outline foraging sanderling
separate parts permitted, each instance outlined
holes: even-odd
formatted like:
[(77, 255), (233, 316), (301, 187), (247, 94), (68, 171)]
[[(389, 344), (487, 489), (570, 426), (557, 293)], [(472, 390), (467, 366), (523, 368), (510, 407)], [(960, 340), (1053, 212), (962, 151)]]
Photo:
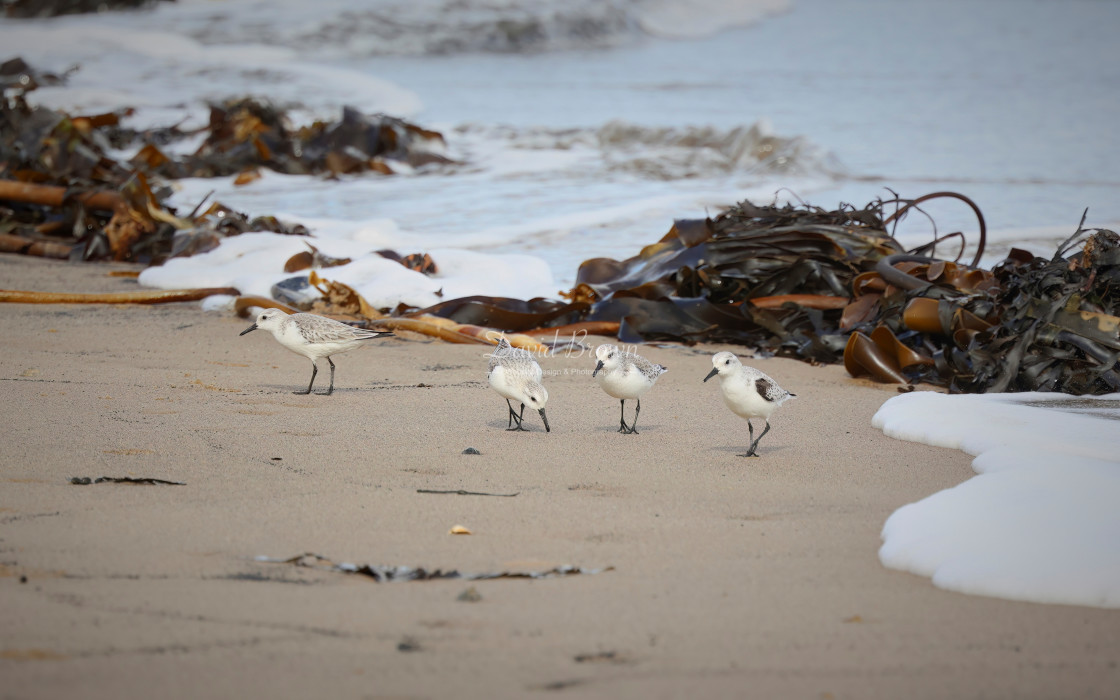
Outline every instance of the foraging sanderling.
[[(551, 432), (544, 409), (549, 395), (541, 383), (543, 375), (542, 369), (529, 352), (523, 349), (512, 347), (506, 338), (502, 337), (496, 349), (490, 354), (488, 377), (490, 386), (506, 399), (509, 412), (508, 430), (522, 431), (526, 430), (522, 424), (524, 409), (527, 404), (538, 411), (544, 424), (546, 432)], [(513, 410), (510, 399), (521, 402), (520, 415)]]
[[(621, 400), (619, 432), (626, 434), (637, 434), (636, 424), (640, 410), (640, 396), (652, 387), (660, 375), (667, 371), (665, 367), (653, 363), (637, 354), (621, 350), (617, 346), (603, 344), (596, 348), (597, 365), (591, 376), (597, 377), (600, 386), (610, 396)], [(624, 418), (625, 399), (633, 399), (637, 400), (634, 420), (630, 426), (626, 425)]]
[[(771, 378), (757, 369), (742, 365), (740, 359), (730, 352), (718, 352), (712, 358), (713, 370), (704, 378), (704, 382), (718, 374), (720, 378), (723, 401), (736, 414), (747, 419), (751, 442), (745, 457), (758, 456), (756, 452), (759, 441), (770, 430), (769, 417), (786, 399), (797, 396), (783, 389)], [(753, 434), (753, 427), (750, 422), (750, 418), (763, 418), (766, 422), (766, 427), (756, 440)]]
[(314, 368), (307, 391), (292, 392), (298, 394), (310, 394), (317, 372), (316, 359), (326, 356), (331, 369), (330, 387), (325, 395), (332, 394), (335, 368), (331, 355), (352, 350), (366, 340), (393, 335), (392, 332), (361, 329), (329, 318), (307, 313), (287, 314), (279, 309), (272, 308), (261, 311), (255, 323), (241, 333), (242, 336), (257, 329), (269, 330), (278, 342), (291, 351), (310, 359)]

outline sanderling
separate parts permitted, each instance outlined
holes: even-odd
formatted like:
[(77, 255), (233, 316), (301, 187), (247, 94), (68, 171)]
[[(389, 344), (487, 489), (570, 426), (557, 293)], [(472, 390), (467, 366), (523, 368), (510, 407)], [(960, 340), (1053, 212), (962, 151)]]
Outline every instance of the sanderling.
[[(742, 365), (740, 359), (730, 352), (719, 352), (712, 357), (713, 370), (704, 378), (704, 382), (718, 374), (720, 378), (723, 401), (736, 414), (747, 419), (751, 442), (745, 457), (757, 456), (756, 451), (759, 441), (770, 430), (769, 418), (776, 408), (789, 398), (796, 396), (778, 386), (774, 380), (757, 369)], [(750, 418), (763, 418), (766, 422), (766, 427), (756, 440), (753, 434), (753, 427), (750, 422)]]
[(280, 344), (295, 353), (309, 358), (313, 366), (313, 371), (307, 391), (292, 392), (298, 394), (310, 394), (317, 372), (316, 359), (326, 356), (331, 369), (330, 387), (325, 395), (332, 394), (335, 368), (331, 355), (351, 350), (366, 340), (393, 335), (390, 331), (376, 331), (357, 328), (329, 318), (307, 313), (297, 313), (289, 315), (279, 309), (271, 308), (261, 312), (255, 323), (241, 333), (242, 336), (257, 329), (269, 330)]
[[(527, 404), (539, 412), (547, 432), (551, 432), (544, 409), (549, 395), (541, 383), (543, 371), (527, 350), (512, 347), (506, 338), (502, 337), (496, 349), (490, 354), (488, 377), (490, 386), (506, 399), (509, 412), (508, 430), (525, 430), (522, 424), (524, 409)], [(521, 402), (520, 415), (512, 409), (511, 399)]]
[[(640, 409), (640, 396), (652, 387), (660, 375), (667, 371), (665, 367), (653, 363), (634, 353), (624, 351), (613, 345), (599, 345), (596, 349), (597, 364), (592, 376), (597, 378), (602, 389), (609, 395), (621, 401), (619, 432), (626, 434), (637, 434), (636, 423)], [(637, 403), (633, 423), (627, 427), (624, 418), (625, 399), (636, 399)]]

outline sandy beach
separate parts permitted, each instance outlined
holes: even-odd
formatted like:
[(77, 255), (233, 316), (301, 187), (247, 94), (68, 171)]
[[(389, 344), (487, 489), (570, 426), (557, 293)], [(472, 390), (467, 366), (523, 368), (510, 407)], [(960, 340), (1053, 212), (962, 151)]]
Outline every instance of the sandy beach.
[[(703, 384), (712, 353), (741, 346), (642, 347), (643, 355), (670, 368), (643, 402), (638, 435), (618, 435), (618, 405), (589, 377), (595, 363), (588, 354), (544, 358), (551, 433), (527, 413), (530, 432), (508, 433), (506, 403), (486, 386), (486, 348), (402, 335), (338, 356), (334, 395), (292, 395), (306, 386), (311, 368), (263, 332), (238, 337), (250, 321), (180, 303), (163, 306), (0, 304), (0, 373), (7, 418), (0, 478), (0, 696), (7, 698), (308, 698), (584, 697), (935, 698), (1109, 698), (1120, 693), (1120, 611), (1011, 602), (944, 592), (924, 578), (885, 569), (877, 558), (882, 523), (895, 509), (971, 477), (967, 454), (892, 440), (871, 427), (870, 418), (896, 388), (850, 378), (842, 368), (772, 358), (751, 361), (799, 396), (777, 411), (757, 459), (744, 459), (746, 424), (723, 407), (715, 380)], [(0, 288), (79, 292), (135, 290), (135, 280), (107, 275), (124, 265), (77, 265), (2, 255)], [(589, 573), (544, 579), (454, 580), (378, 583), (366, 576), (259, 560), (308, 552), (341, 562), (472, 572), (534, 572), (572, 564)], [(71, 484), (72, 477), (160, 478), (185, 485)], [(323, 365), (315, 389), (324, 391), (330, 370)], [(419, 490), (467, 491), (498, 495), (435, 494)], [(456, 524), (474, 534), (449, 535)]]

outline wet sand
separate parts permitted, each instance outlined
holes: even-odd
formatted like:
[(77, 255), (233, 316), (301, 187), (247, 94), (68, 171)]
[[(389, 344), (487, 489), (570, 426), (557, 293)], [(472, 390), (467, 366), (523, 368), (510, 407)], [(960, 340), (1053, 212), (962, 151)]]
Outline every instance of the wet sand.
[[(446, 697), (1080, 698), (1115, 697), (1120, 684), (1120, 611), (1012, 602), (940, 591), (924, 578), (884, 569), (877, 559), (880, 527), (894, 509), (971, 477), (968, 455), (894, 440), (870, 427), (870, 417), (896, 389), (849, 378), (843, 370), (778, 359), (751, 361), (799, 396), (778, 411), (755, 459), (744, 459), (746, 424), (723, 407), (715, 380), (703, 384), (712, 353), (732, 346), (644, 347), (643, 354), (671, 369), (643, 401), (638, 435), (617, 434), (618, 406), (589, 377), (595, 363), (587, 355), (544, 359), (551, 434), (527, 413), (528, 433), (506, 432), (506, 403), (486, 387), (484, 346), (450, 345), (414, 336), (387, 339), (337, 357), (335, 395), (295, 396), (309, 379), (309, 365), (263, 332), (237, 336), (250, 322), (185, 303), (156, 306), (0, 304), (0, 381), (6, 406), (0, 497), (0, 696), (5, 698)], [(477, 572), (540, 571), (565, 564), (609, 571), (550, 579), (377, 583), (363, 576), (256, 560), (306, 552), (343, 562)], [(129, 291), (137, 283), (105, 274), (126, 266), (76, 265), (0, 255), (1, 288), (49, 291)], [(71, 477), (163, 478), (186, 485), (70, 484)], [(489, 496), (419, 493), (420, 488), (517, 495)], [(449, 535), (454, 524), (470, 528), (472, 535)], [(472, 587), (479, 600), (459, 600)]]

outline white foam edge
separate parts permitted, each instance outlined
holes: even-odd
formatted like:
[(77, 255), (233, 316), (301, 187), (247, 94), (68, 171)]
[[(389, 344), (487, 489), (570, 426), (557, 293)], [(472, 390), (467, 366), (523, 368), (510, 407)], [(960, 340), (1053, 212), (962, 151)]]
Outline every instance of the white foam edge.
[(1099, 418), (1091, 413), (1057, 410), (1055, 402), (1072, 397), (1052, 394), (947, 395), (931, 392), (915, 392), (888, 400), (873, 417), (872, 424), (894, 438), (961, 450), (976, 457), (972, 465), (978, 476), (895, 511), (884, 524), (879, 557), (884, 566), (926, 576), (943, 589), (1015, 600), (1115, 608), (1120, 606), (1120, 511), (1114, 501), (1120, 490), (1120, 435), (1113, 424), (1120, 407), (1120, 393), (1091, 399), (1104, 407)]

